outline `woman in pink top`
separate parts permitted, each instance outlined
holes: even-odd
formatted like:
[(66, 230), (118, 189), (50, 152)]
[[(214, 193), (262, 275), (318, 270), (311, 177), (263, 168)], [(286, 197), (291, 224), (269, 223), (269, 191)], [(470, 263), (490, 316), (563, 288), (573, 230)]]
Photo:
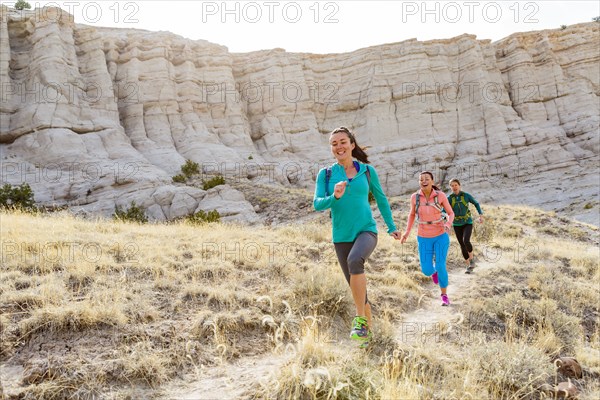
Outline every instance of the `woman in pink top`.
[[(449, 235), (454, 217), (454, 212), (445, 194), (434, 185), (433, 173), (425, 171), (419, 175), (420, 189), (411, 196), (411, 207), (408, 219), (407, 227), (401, 239), (401, 244), (407, 240), (416, 217), (418, 224), (417, 240), (421, 267), (422, 271), (426, 276), (430, 276), (435, 284), (439, 284), (441, 291), (442, 306), (448, 306), (450, 302), (447, 294), (448, 278), (446, 267), (446, 260), (450, 244)], [(446, 214), (441, 213), (444, 209)]]

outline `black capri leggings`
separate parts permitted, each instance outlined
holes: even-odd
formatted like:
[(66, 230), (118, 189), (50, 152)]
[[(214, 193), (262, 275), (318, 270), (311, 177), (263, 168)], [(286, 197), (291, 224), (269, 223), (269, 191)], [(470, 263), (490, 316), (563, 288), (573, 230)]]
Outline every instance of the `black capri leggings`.
[(470, 240), (472, 232), (473, 226), (472, 224), (467, 224), (460, 226), (453, 226), (458, 241), (460, 245), (462, 254), (465, 260), (469, 258), (469, 252), (473, 252), (473, 248)]
[[(354, 242), (346, 242), (334, 243), (334, 245), (338, 260), (348, 284), (350, 284), (350, 276), (362, 274), (364, 273), (364, 263), (376, 247), (377, 241), (377, 234), (370, 232), (361, 232)], [(369, 303), (367, 295), (365, 299), (365, 304)]]

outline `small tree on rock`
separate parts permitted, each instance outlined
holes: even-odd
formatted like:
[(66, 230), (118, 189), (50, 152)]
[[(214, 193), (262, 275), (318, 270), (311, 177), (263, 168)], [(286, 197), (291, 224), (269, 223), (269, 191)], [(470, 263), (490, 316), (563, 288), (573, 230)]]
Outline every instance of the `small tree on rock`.
[(31, 9), (31, 5), (27, 2), (23, 0), (19, 0), (15, 3), (14, 7), (16, 10)]
[(11, 209), (17, 209), (31, 211), (35, 210), (34, 194), (28, 183), (22, 183), (21, 185), (13, 187), (11, 184), (6, 184), (0, 187), (0, 208)]

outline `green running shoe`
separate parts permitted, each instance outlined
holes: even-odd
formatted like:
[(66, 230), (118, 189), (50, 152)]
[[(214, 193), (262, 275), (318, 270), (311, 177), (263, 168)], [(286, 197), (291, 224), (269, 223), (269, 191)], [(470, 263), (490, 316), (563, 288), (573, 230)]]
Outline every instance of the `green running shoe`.
[(364, 341), (364, 340), (368, 339), (369, 331), (367, 322), (366, 317), (356, 316), (353, 321), (353, 327), (350, 334), (351, 339)]
[(373, 338), (373, 335), (371, 331), (369, 331), (367, 335), (367, 338), (362, 340), (358, 347), (361, 349), (363, 349), (368, 348)]

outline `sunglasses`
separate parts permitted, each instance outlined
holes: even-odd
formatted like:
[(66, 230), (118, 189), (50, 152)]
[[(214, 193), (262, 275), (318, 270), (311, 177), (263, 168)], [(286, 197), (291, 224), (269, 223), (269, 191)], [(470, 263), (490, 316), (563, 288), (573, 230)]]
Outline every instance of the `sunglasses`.
[(331, 132), (331, 135), (342, 132), (347, 134), (351, 140), (351, 142), (353, 142), (355, 141), (354, 136), (351, 131), (347, 128), (343, 126), (337, 128)]
[(345, 132), (346, 133), (351, 134), (351, 133), (348, 128), (347, 128), (343, 126), (340, 127), (335, 129), (332, 133), (333, 134), (341, 132)]

